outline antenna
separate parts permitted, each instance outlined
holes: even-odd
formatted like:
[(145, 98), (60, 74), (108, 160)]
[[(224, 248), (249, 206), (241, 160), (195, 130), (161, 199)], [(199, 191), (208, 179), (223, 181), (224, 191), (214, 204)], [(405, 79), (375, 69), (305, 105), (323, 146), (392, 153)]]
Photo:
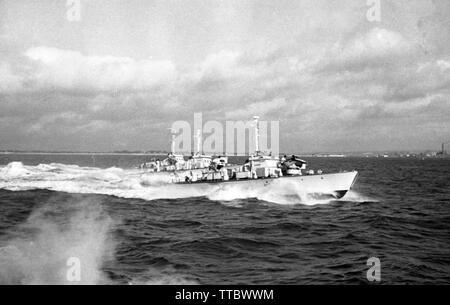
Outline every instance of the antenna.
[(259, 118), (261, 117), (257, 116), (254, 116), (253, 119), (254, 119), (255, 127), (255, 152), (258, 153), (259, 151)]

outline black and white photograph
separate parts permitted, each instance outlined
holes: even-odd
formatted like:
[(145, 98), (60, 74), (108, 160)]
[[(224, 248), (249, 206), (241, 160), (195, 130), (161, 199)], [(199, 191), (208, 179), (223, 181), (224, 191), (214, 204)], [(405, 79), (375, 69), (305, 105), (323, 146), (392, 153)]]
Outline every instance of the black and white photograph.
[(173, 304), (230, 304), (247, 300), (267, 304), (283, 297), (276, 287), (315, 285), (450, 285), (450, 1), (441, 0), (0, 0), (0, 285), (144, 285), (174, 288), (158, 292)]

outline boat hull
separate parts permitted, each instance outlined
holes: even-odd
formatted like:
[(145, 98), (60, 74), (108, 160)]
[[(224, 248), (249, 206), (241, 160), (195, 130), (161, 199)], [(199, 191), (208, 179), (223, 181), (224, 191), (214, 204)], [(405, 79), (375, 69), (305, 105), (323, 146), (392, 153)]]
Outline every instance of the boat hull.
[(278, 178), (247, 179), (223, 181), (213, 181), (183, 182), (176, 184), (191, 185), (224, 185), (224, 187), (236, 185), (248, 189), (253, 189), (263, 187), (272, 187), (281, 189), (288, 185), (293, 185), (297, 190), (319, 198), (324, 198), (329, 197), (339, 199), (345, 196), (347, 192), (351, 189), (356, 180), (358, 173), (357, 171), (352, 171), (350, 172), (335, 173), (316, 175), (292, 176), (286, 176)]

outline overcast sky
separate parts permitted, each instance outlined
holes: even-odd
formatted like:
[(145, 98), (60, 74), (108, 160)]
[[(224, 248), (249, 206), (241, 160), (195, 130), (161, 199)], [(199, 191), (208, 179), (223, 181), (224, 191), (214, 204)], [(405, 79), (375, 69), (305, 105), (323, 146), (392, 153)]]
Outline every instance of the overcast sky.
[(393, 150), (439, 148), (441, 142), (450, 140), (450, 0), (381, 0), (381, 21), (370, 22), (367, 17), (368, 6), (365, 0), (215, 1), (81, 0), (80, 22), (67, 20), (67, 0), (0, 0), (0, 149), (87, 150), (91, 151), (168, 149), (168, 129), (175, 120), (193, 120), (193, 112), (203, 112), (203, 120), (243, 120), (259, 114), (263, 120), (280, 120), (280, 150), (297, 152)]

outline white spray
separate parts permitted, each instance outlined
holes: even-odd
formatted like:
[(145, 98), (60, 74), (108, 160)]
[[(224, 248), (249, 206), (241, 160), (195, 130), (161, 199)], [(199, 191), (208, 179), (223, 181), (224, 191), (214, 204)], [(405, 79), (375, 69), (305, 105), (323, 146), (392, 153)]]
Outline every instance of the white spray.
[[(102, 264), (113, 252), (114, 245), (109, 234), (113, 221), (102, 212), (101, 204), (93, 200), (83, 200), (85, 201), (71, 203), (70, 209), (75, 209), (74, 213), (70, 216), (67, 222), (57, 222), (47, 215), (51, 211), (49, 206), (45, 206), (34, 212), (20, 228), (24, 233), (8, 241), (0, 246), (0, 284), (91, 284), (106, 283), (108, 280), (101, 270)], [(68, 263), (72, 257), (79, 261), (79, 278), (74, 279), (69, 276), (70, 267)]]

